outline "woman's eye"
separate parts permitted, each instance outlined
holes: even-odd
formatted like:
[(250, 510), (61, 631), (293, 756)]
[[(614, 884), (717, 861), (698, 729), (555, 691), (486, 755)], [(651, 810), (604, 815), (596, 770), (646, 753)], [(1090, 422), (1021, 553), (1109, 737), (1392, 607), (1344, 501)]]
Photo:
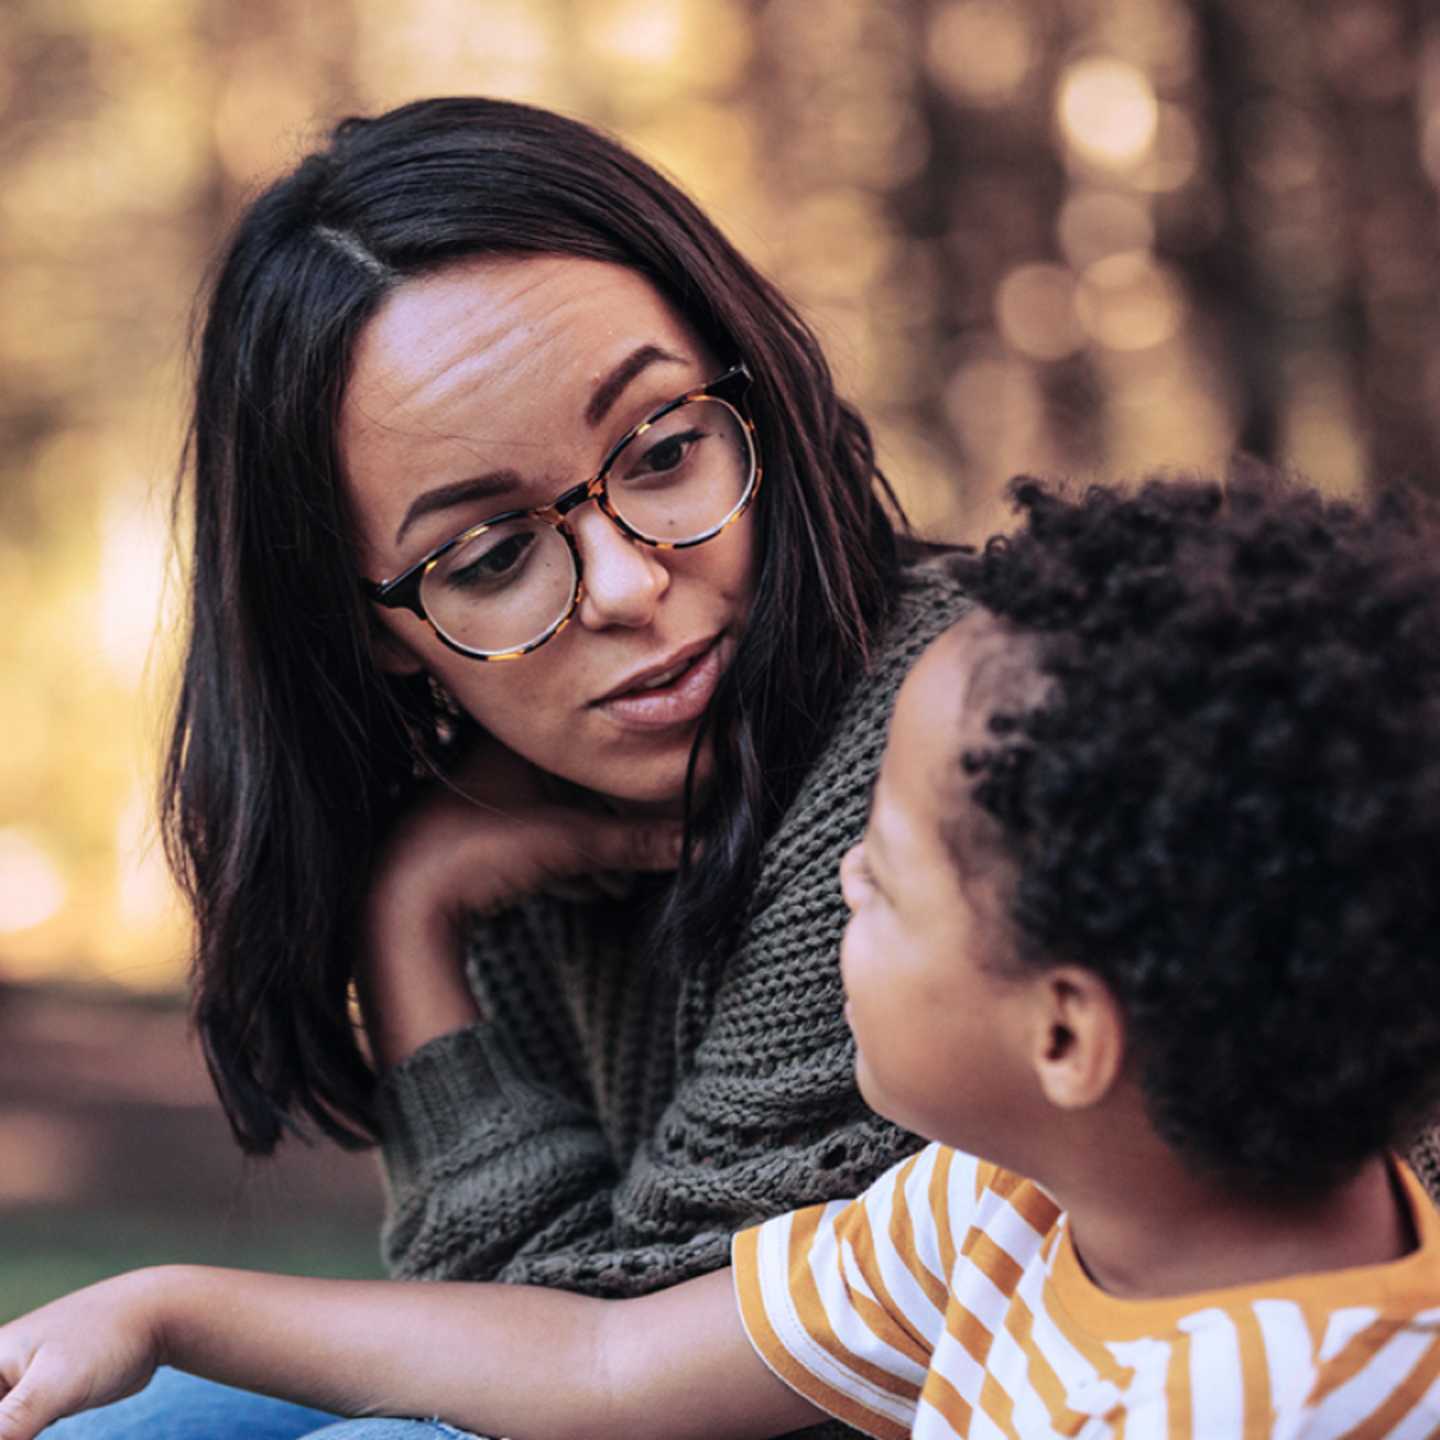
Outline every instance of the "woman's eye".
[(693, 429), (688, 431), (669, 436), (651, 445), (638, 457), (635, 465), (629, 468), (629, 477), (661, 476), (675, 471), (685, 462), (693, 448), (705, 437), (702, 431)]
[(524, 532), (509, 535), (481, 552), (470, 556), (446, 578), (448, 583), (459, 588), (466, 588), (506, 581), (519, 570), (535, 540), (533, 533)]

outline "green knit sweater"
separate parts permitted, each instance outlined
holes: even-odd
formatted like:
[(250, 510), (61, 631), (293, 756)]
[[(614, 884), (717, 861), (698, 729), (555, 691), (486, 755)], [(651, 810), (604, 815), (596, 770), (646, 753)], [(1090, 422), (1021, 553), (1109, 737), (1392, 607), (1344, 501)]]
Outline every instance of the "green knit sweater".
[[(923, 648), (964, 610), (965, 600), (943, 565), (932, 561), (905, 572), (896, 617), (841, 712), (831, 737), (763, 852), (760, 874), (732, 951), (702, 973), (665, 974), (629, 948), (615, 925), (596, 923), (605, 908), (538, 898), (473, 926), (467, 970), (486, 1021), (427, 1044), (390, 1073), (381, 1091), (381, 1118), (390, 1205), (383, 1240), (387, 1265), (397, 1276), (537, 1283), (611, 1297), (648, 1292), (724, 1266), (733, 1232), (772, 1215), (821, 1200), (851, 1196), (922, 1142), (868, 1111), (856, 1089), (838, 965), (839, 942), (847, 917), (838, 886), (838, 860), (861, 833), (896, 690)], [(841, 1426), (806, 1433), (849, 1435)]]

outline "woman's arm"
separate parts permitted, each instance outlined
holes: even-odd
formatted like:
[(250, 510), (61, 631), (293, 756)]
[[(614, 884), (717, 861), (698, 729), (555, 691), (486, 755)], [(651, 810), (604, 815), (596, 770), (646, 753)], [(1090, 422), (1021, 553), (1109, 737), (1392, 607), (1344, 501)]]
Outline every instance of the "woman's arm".
[(624, 1302), (599, 1301), (561, 1292), (507, 1286), (324, 1281), (176, 1265), (134, 1273), (82, 1290), (0, 1329), (0, 1440), (30, 1440), (55, 1418), (133, 1393), (160, 1363), (345, 1415), (435, 1416), (473, 1431), (546, 1440), (633, 1440), (650, 1434), (668, 1440), (778, 1435), (818, 1419), (820, 1412), (777, 1379), (751, 1349), (741, 1324), (728, 1269), (655, 1295)]
[[(483, 739), (444, 785), (437, 781), (392, 833), (373, 877), (356, 977), (373, 1052), (382, 1074), (378, 1111), (391, 1192), (385, 1247), (391, 1271), (407, 1278), (493, 1280), (512, 1256), (615, 1182), (616, 1164), (581, 1067), (573, 1025), (555, 986), (544, 983), (557, 948), (532, 935), (521, 907), (528, 897), (585, 885), (604, 891), (617, 873), (670, 869), (678, 858), (679, 826), (673, 822), (626, 819), (587, 808), (504, 748)], [(464, 959), (475, 944), (491, 953), (491, 973), (505, 977), (498, 992), (472, 992)]]

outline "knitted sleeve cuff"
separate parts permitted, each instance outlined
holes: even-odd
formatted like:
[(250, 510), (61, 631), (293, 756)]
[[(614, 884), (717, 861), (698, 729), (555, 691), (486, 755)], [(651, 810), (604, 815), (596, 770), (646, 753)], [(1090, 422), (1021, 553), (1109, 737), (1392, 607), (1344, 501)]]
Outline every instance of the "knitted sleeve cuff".
[(378, 1091), (377, 1106), (383, 1152), (391, 1188), (398, 1194), (413, 1186), (426, 1186), (437, 1171), (453, 1173), (457, 1167), (470, 1169), (552, 1131), (593, 1128), (599, 1138), (598, 1124), (575, 1100), (523, 1078), (500, 1028), (484, 1022), (429, 1041), (386, 1075)]

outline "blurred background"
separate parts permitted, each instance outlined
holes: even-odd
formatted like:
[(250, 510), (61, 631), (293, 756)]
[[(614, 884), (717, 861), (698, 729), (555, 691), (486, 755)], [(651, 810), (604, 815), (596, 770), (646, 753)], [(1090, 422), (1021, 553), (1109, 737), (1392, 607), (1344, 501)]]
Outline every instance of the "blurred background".
[(444, 91), (501, 94), (566, 110), (612, 130), (679, 180), (806, 312), (878, 435), (883, 462), (917, 526), (933, 535), (975, 539), (1004, 524), (1003, 483), (1015, 471), (1125, 478), (1153, 468), (1219, 467), (1238, 451), (1289, 464), (1336, 492), (1403, 475), (1434, 486), (1440, 476), (1440, 20), (1427, 0), (549, 0), (6, 0), (0, 8), (0, 1207), (0, 1318), (99, 1273), (162, 1257), (208, 1258), (357, 1274), (374, 1272), (377, 1181), (369, 1159), (302, 1150), (248, 1171), (238, 1160), (185, 1031), (186, 931), (154, 840), (153, 777), (171, 683), (184, 560), (168, 529), (194, 298), (237, 207), (342, 116)]

